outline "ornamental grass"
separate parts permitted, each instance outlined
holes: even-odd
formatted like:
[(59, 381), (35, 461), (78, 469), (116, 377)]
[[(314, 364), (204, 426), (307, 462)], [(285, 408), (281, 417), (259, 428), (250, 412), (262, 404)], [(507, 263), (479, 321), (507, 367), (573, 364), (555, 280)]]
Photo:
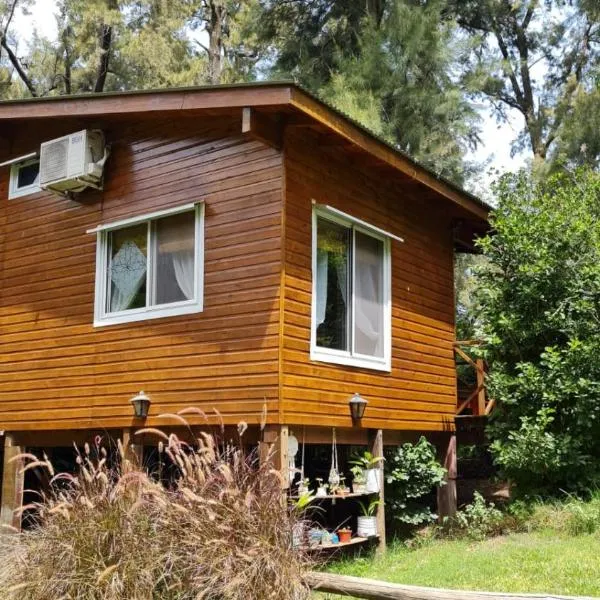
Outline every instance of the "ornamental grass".
[(77, 474), (56, 473), (49, 459), (21, 454), (26, 469), (39, 468), (46, 469), (50, 478), (50, 491), (40, 496), (39, 501), (22, 508), (35, 516), (33, 528), (21, 534), (9, 534), (0, 546), (0, 597), (4, 600), (188, 600), (246, 600), (257, 599), (300, 600), (310, 596), (303, 575), (310, 566), (308, 557), (292, 545), (292, 531), (301, 515), (282, 501), (280, 474), (265, 461), (260, 465), (256, 452), (244, 453), (241, 442), (245, 424), (238, 427), (240, 438), (236, 444), (222, 444), (216, 436), (202, 433), (191, 442), (157, 429), (143, 429), (144, 434), (158, 436), (157, 450), (164, 464), (171, 464), (177, 474), (166, 484), (129, 459), (125, 450), (119, 443), (117, 466), (108, 466), (109, 455), (100, 438), (77, 453)]

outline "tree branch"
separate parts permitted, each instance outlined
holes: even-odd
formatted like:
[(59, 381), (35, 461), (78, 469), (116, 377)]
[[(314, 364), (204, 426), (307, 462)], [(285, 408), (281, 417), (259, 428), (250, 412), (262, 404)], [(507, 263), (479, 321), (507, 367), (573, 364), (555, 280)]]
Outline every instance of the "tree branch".
[(6, 51), (10, 61), (13, 66), (21, 79), (26, 86), (33, 97), (37, 97), (38, 95), (35, 87), (20, 63), (19, 59), (17, 57), (8, 45), (4, 36), (3, 35), (0, 44)]

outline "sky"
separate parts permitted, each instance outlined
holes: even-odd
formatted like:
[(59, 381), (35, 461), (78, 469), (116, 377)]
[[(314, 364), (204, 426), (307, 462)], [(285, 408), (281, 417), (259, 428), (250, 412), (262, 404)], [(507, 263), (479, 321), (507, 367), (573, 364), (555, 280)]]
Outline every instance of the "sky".
[[(527, 157), (523, 153), (511, 158), (510, 151), (511, 142), (516, 138), (522, 123), (520, 114), (513, 112), (510, 116), (510, 123), (497, 123), (487, 108), (483, 106), (479, 109), (482, 116), (482, 142), (475, 152), (471, 153), (467, 158), (480, 163), (490, 163), (486, 172), (476, 187), (479, 194), (486, 195), (486, 189), (494, 178), (493, 171), (512, 171), (520, 168)], [(56, 4), (54, 0), (35, 0), (29, 15), (24, 15), (19, 11), (15, 17), (14, 26), (22, 39), (28, 39), (35, 28), (40, 35), (52, 38), (56, 35), (56, 25), (54, 14)]]

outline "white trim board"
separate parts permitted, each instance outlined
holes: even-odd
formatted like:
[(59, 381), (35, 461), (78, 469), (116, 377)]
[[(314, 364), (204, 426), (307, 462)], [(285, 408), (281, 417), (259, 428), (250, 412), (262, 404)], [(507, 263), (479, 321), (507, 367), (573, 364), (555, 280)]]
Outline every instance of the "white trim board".
[(328, 205), (319, 204), (316, 200), (312, 199), (312, 205), (318, 209), (323, 210), (343, 218), (355, 224), (363, 227), (369, 231), (378, 233), (395, 240), (403, 243), (404, 239), (392, 233), (370, 224), (363, 220)]

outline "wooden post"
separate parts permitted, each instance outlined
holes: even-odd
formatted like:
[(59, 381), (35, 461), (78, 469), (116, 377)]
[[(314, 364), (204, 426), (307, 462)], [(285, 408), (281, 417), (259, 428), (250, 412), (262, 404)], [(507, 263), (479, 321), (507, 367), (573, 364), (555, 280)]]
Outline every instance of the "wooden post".
[(445, 485), (438, 488), (437, 494), (438, 512), (440, 520), (445, 517), (453, 517), (457, 510), (457, 498), (456, 479), (457, 475), (456, 440), (456, 434), (451, 434), (443, 451), (443, 464), (447, 472)]
[(140, 436), (135, 436), (133, 428), (124, 428), (122, 434), (122, 441), (123, 449), (125, 454), (124, 458), (128, 462), (130, 467), (137, 468), (141, 468), (143, 461), (143, 446), (142, 441), (137, 438)]
[(478, 388), (477, 399), (477, 416), (484, 416), (486, 413), (485, 408), (486, 410), (485, 402), (486, 398), (485, 381), (485, 370), (484, 363), (483, 359), (480, 358), (476, 360), (477, 390)]
[(261, 463), (267, 460), (271, 461), (275, 469), (281, 474), (282, 482), (282, 488), (286, 490), (290, 487), (289, 478), (288, 451), (288, 441), (289, 433), (288, 426), (270, 425), (265, 426), (259, 448), (260, 459)]
[[(377, 511), (377, 530), (379, 538), (377, 549), (377, 553), (385, 552), (386, 546), (385, 515), (383, 462), (379, 462), (379, 496), (380, 502)], [(383, 430), (369, 430), (369, 442), (371, 454), (376, 457), (383, 457), (384, 448), (383, 443)]]
[(16, 531), (20, 531), (21, 525), (21, 515), (15, 513), (23, 504), (24, 475), (23, 470), (24, 465), (22, 460), (12, 460), (24, 451), (20, 446), (15, 445), (13, 437), (9, 434), (5, 434), (4, 449), (2, 483), (2, 491), (0, 513), (0, 523), (5, 532), (11, 530)]

